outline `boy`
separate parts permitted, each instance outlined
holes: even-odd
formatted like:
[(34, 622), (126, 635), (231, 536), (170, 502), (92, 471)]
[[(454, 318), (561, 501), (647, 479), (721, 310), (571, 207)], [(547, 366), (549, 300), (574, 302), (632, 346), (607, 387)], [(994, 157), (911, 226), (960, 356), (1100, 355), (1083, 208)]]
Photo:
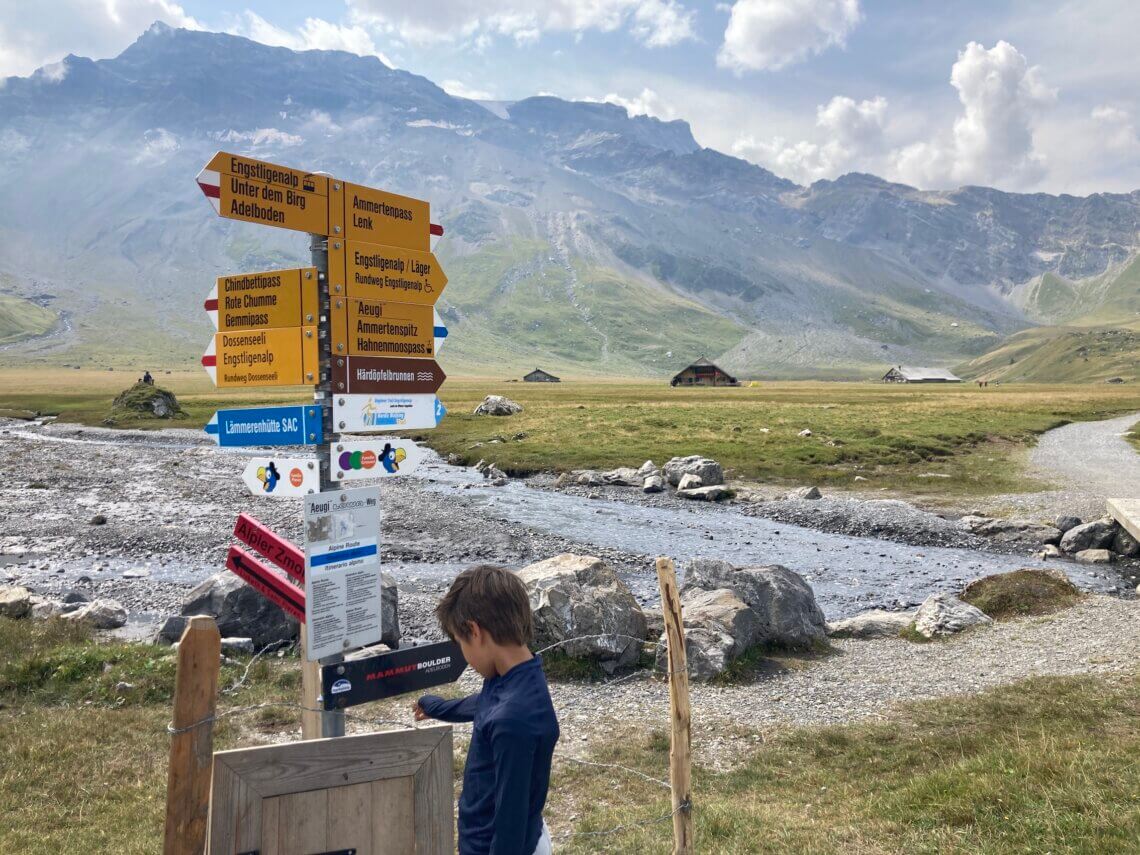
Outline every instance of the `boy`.
[(515, 574), (504, 567), (481, 565), (462, 571), (438, 606), (435, 613), (446, 634), (460, 645), (466, 661), (485, 679), (480, 693), (451, 702), (428, 694), (412, 707), (417, 721), (430, 717), (447, 722), (474, 722), (458, 809), (459, 854), (464, 855), (542, 855), (551, 851), (549, 833), (541, 816), (548, 790), (553, 750), (560, 734), (540, 659), (526, 647), (533, 637), (533, 619), (525, 587)]

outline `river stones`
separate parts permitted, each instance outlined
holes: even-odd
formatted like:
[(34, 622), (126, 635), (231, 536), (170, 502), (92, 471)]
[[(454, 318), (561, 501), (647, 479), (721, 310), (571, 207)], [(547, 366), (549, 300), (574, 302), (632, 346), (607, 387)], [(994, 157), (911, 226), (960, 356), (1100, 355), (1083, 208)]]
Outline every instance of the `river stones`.
[(1108, 549), (1087, 549), (1076, 552), (1073, 556), (1078, 562), (1089, 564), (1107, 564), (1111, 563), (1115, 560), (1115, 556), (1114, 552)]
[(691, 473), (684, 473), (681, 476), (677, 485), (678, 492), (681, 492), (698, 488), (705, 486), (703, 481), (698, 475)]
[(709, 485), (684, 489), (678, 489), (676, 495), (681, 498), (704, 501), (719, 501), (731, 496), (731, 491), (722, 485)]
[(665, 488), (665, 481), (662, 475), (658, 474), (651, 474), (644, 479), (642, 487), (642, 491), (647, 494), (658, 493), (663, 492)]

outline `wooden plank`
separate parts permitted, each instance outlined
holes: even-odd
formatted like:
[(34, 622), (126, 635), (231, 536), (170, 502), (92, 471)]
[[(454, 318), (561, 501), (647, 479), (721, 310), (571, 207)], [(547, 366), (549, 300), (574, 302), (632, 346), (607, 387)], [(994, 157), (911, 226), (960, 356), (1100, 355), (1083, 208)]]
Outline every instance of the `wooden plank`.
[(279, 844), (280, 802), (282, 797), (274, 797), (261, 800), (261, 843), (259, 855), (282, 855)]
[(1107, 505), (1108, 513), (1126, 530), (1135, 538), (1140, 540), (1140, 499), (1113, 498), (1115, 499), (1107, 499)]
[(412, 775), (375, 781), (370, 784), (372, 799), (372, 837), (375, 855), (416, 855), (414, 781)]
[(278, 846), (279, 855), (307, 855), (330, 850), (326, 844), (329, 794), (330, 790), (322, 789), (283, 795), (279, 798)]
[(339, 787), (335, 787), (327, 791), (328, 799), (327, 826), (325, 844), (327, 850), (355, 849), (356, 855), (378, 855), (382, 851), (379, 842), (374, 842), (373, 831), (373, 807), (372, 788), (375, 782)]
[(215, 754), (213, 781), (212, 785), (208, 847), (207, 852), (222, 855), (260, 849), (262, 828), (262, 795), (239, 775), (220, 754)]
[(694, 837), (691, 804), (691, 716), (682, 610), (673, 560), (663, 557), (657, 559), (656, 566), (661, 596), (667, 643), (669, 676), (671, 732), (670, 773), (674, 834), (674, 855), (691, 855), (694, 851)]
[(437, 746), (426, 758), (414, 777), (414, 793), (415, 799), (414, 824), (418, 855), (450, 855), (454, 850), (453, 830), (454, 824), (453, 814), (454, 794), (452, 759), (452, 741), (450, 728), (445, 728), (439, 735)]
[(172, 736), (170, 748), (163, 855), (199, 855), (204, 848), (207, 834), (213, 755), (213, 723), (196, 724), (211, 718), (215, 713), (220, 660), (220, 635), (213, 618), (205, 616), (190, 617), (179, 646), (172, 726), (176, 729), (192, 728)]
[(450, 726), (440, 725), (433, 727), (357, 735), (311, 741), (312, 751), (298, 753), (296, 743), (235, 750), (215, 753), (216, 760), (222, 760), (256, 791), (266, 796), (324, 788), (331, 784), (347, 785), (415, 774), (428, 757), (440, 744), (445, 732), (450, 748)]

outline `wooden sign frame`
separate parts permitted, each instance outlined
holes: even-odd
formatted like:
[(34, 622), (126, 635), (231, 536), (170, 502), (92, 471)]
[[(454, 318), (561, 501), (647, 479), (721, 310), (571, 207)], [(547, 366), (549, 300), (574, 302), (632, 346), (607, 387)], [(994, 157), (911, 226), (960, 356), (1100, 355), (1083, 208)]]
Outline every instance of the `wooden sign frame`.
[(366, 734), (218, 752), (214, 754), (207, 855), (233, 855), (256, 852), (260, 855), (298, 855), (354, 849), (357, 855), (450, 855), (454, 850), (452, 729), (447, 725)]

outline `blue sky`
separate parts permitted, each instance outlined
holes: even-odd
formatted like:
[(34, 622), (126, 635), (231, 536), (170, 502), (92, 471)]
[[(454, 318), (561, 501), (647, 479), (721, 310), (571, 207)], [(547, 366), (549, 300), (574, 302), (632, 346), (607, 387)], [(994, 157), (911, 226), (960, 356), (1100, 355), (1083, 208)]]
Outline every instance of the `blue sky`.
[(117, 54), (154, 20), (239, 34), (296, 48), (336, 48), (377, 55), (391, 64), (426, 76), (456, 95), (510, 101), (538, 93), (621, 103), (633, 112), (689, 120), (699, 143), (746, 158), (802, 183), (860, 170), (931, 189), (984, 183), (1011, 190), (1080, 193), (1140, 189), (1140, 63), (1134, 43), (1140, 28), (1140, 3), (1124, 0), (953, 0), (735, 0), (716, 3), (685, 0), (339, 0), (333, 2), (186, 0), (49, 0), (36, 5), (0, 0), (0, 75), (25, 74), (70, 52), (98, 58)]

